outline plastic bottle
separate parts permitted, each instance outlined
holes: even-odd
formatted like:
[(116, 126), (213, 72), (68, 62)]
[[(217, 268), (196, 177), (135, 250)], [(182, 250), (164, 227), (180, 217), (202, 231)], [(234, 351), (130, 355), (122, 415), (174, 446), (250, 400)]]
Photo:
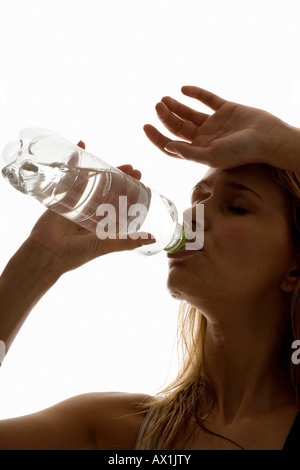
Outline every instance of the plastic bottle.
[(99, 238), (108, 238), (125, 237), (139, 231), (150, 233), (156, 238), (156, 243), (136, 248), (139, 252), (149, 255), (162, 251), (177, 252), (185, 242), (184, 228), (179, 224), (176, 207), (170, 200), (114, 167), (50, 131), (44, 129), (28, 128), (20, 131), (18, 141), (7, 144), (1, 155), (7, 164), (2, 170), (3, 176), (18, 190), (35, 198), (48, 208), (73, 221), (92, 232), (96, 233)]

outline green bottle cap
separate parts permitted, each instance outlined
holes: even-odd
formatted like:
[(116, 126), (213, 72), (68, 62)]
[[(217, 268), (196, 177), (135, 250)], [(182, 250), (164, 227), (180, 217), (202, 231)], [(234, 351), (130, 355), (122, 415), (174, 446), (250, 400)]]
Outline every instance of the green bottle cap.
[(185, 243), (186, 239), (186, 236), (184, 226), (182, 226), (182, 237), (180, 242), (175, 248), (171, 250), (166, 249), (164, 250), (170, 253), (175, 253), (179, 251)]

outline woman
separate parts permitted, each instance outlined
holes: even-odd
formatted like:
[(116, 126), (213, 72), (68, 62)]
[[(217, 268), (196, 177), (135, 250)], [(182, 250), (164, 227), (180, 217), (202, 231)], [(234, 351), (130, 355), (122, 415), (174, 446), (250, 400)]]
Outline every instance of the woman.
[[(203, 163), (211, 167), (205, 177), (193, 190), (192, 201), (193, 211), (199, 202), (205, 205), (205, 241), (202, 251), (187, 251), (184, 246), (177, 255), (169, 255), (169, 269), (168, 286), (172, 295), (182, 301), (180, 331), (184, 346), (183, 365), (174, 384), (156, 397), (134, 394), (93, 393), (74, 397), (48, 409), (25, 417), (0, 421), (0, 444), (2, 449), (182, 449), (283, 449), (294, 444), (293, 437), (299, 428), (297, 376), (298, 368), (291, 361), (291, 347), (294, 339), (300, 338), (298, 306), (300, 252), (299, 215), (300, 131), (266, 112), (226, 101), (207, 91), (196, 87), (182, 87), (183, 93), (211, 107), (215, 112), (211, 115), (198, 112), (168, 97), (164, 98), (157, 106), (158, 116), (167, 128), (184, 141), (173, 141), (149, 125), (145, 126), (146, 135), (157, 147), (168, 155)], [(0, 334), (8, 349), (26, 316), (41, 297), (64, 273), (94, 258), (111, 252), (135, 248), (145, 240), (101, 240), (50, 211), (46, 211), (36, 224), (29, 237), (10, 261), (1, 276), (0, 291), (1, 301)], [(122, 170), (137, 178), (141, 175), (129, 165)]]

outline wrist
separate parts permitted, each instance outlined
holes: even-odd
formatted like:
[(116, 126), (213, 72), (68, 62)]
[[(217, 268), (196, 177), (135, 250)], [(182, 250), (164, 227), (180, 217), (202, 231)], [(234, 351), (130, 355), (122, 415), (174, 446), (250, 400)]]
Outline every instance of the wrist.
[(0, 280), (0, 301), (1, 305), (0, 326), (0, 339), (6, 343), (6, 348), (9, 348), (13, 340), (27, 316), (34, 307), (48, 290), (53, 286), (60, 276), (59, 272), (51, 256), (43, 251), (41, 246), (37, 246), (27, 239), (9, 261), (1, 275)]
[(33, 299), (40, 297), (46, 291), (58, 280), (61, 274), (57, 267), (57, 263), (55, 263), (50, 253), (43, 249), (40, 245), (36, 244), (29, 239), (27, 239), (12, 257), (9, 261), (1, 275), (1, 284), (6, 283), (13, 287), (16, 291), (21, 292), (27, 297)]
[(37, 241), (32, 239), (29, 237), (21, 246), (15, 255), (19, 262), (26, 264), (27, 268), (41, 275), (53, 279), (55, 283), (64, 272), (60, 258), (56, 254), (52, 252)]
[(298, 172), (300, 172), (300, 129), (292, 126), (282, 121), (279, 121), (270, 134), (269, 137), (268, 153), (269, 157), (269, 164), (276, 167), (287, 170)]
[(34, 303), (49, 289), (54, 285), (61, 275), (49, 252), (48, 253), (40, 246), (27, 239), (12, 257), (9, 261), (1, 275), (1, 286), (4, 282), (17, 292), (21, 292), (27, 298)]

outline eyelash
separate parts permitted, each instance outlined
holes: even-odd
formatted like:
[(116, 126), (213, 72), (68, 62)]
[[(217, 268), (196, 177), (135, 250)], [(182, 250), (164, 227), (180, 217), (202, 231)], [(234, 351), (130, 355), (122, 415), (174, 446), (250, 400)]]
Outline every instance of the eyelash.
[[(243, 208), (242, 208), (235, 206), (226, 206), (226, 210), (227, 209), (232, 212), (233, 212), (237, 215), (245, 215), (250, 212), (249, 211)], [(202, 204), (203, 202), (202, 200), (201, 202), (197, 202), (192, 205)]]
[(249, 212), (245, 209), (239, 207), (231, 206), (227, 206), (227, 209), (233, 212), (234, 212), (239, 215), (244, 215)]

